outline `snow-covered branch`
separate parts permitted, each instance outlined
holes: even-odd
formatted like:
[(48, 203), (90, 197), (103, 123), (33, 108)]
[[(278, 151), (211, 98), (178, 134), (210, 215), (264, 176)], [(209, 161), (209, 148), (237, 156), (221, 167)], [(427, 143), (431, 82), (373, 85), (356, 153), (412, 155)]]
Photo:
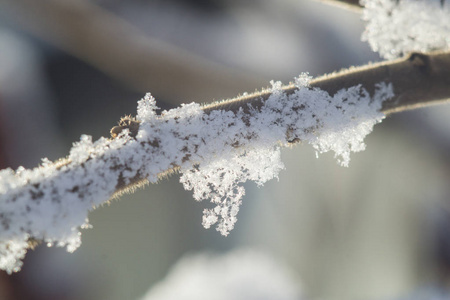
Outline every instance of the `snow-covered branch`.
[(15, 171), (7, 169), (0, 172), (0, 267), (12, 272), (20, 269), (20, 260), (31, 245), (30, 240), (43, 241), (50, 245), (65, 246), (71, 252), (80, 245), (80, 228), (89, 227), (87, 216), (90, 210), (126, 190), (132, 189), (149, 181), (156, 182), (158, 178), (176, 170), (182, 171), (181, 181), (186, 189), (194, 190), (194, 198), (199, 201), (209, 199), (214, 207), (204, 210), (203, 225), (207, 228), (215, 224), (222, 234), (227, 235), (234, 226), (244, 190), (240, 184), (250, 179), (260, 185), (276, 176), (283, 167), (279, 155), (279, 148), (300, 141), (311, 144), (318, 152), (334, 151), (341, 165), (348, 165), (350, 152), (364, 150), (363, 138), (384, 115), (445, 100), (450, 98), (450, 59), (448, 53), (414, 54), (405, 59), (355, 68), (313, 79), (302, 74), (293, 84), (282, 86), (280, 82), (272, 83), (271, 89), (202, 107), (193, 103), (157, 115), (155, 100), (149, 95), (139, 102), (137, 119), (128, 118), (112, 130), (115, 139), (102, 138), (95, 142), (86, 134), (73, 146), (68, 157), (53, 163), (44, 159), (42, 165), (32, 170), (20, 168)]
[(387, 59), (392, 59), (397, 58), (412, 52), (426, 52), (438, 50), (450, 50), (450, 1), (436, 0), (361, 0), (361, 4), (364, 6), (362, 18), (367, 21), (367, 25), (362, 37), (363, 40), (368, 41), (371, 47), (374, 51), (379, 52), (381, 56)]
[(366, 21), (367, 25), (362, 37), (363, 40), (368, 42), (373, 50), (379, 53), (383, 57), (387, 59), (393, 59), (398, 58), (412, 52), (426, 52), (438, 50), (450, 50), (450, 44), (450, 1), (440, 0), (319, 0), (323, 2), (359, 13), (362, 13), (362, 19)]
[(80, 228), (89, 227), (87, 215), (90, 210), (126, 190), (132, 189), (149, 181), (156, 182), (158, 178), (176, 169), (182, 171), (181, 181), (186, 189), (193, 190), (195, 199), (199, 201), (209, 199), (214, 206), (204, 211), (203, 225), (207, 228), (215, 224), (222, 235), (227, 235), (234, 226), (244, 190), (240, 184), (251, 179), (259, 185), (275, 177), (283, 167), (279, 157), (279, 148), (300, 141), (311, 144), (318, 152), (334, 151), (341, 165), (348, 165), (350, 152), (364, 150), (363, 139), (384, 116), (382, 112), (392, 113), (450, 99), (450, 61), (448, 53), (428, 54), (413, 54), (405, 59), (355, 68), (313, 79), (302, 74), (293, 84), (282, 86), (280, 82), (272, 83), (271, 89), (202, 107), (194, 103), (157, 114), (155, 100), (149, 95), (139, 102), (136, 120), (128, 118), (112, 130), (115, 139), (102, 138), (95, 142), (86, 134), (73, 146), (68, 157), (56, 162), (44, 159), (42, 165), (32, 170), (20, 168), (15, 171), (7, 169), (0, 172), (0, 267), (10, 271), (17, 271), (20, 267), (20, 260), (30, 246), (29, 240), (40, 240), (50, 245), (65, 246), (71, 252), (80, 245)]
[[(395, 96), (382, 104), (382, 112), (388, 115), (394, 113), (448, 101), (450, 97), (450, 51), (423, 54), (419, 53), (413, 53), (406, 57), (400, 59), (354, 67), (312, 79), (310, 83), (311, 87), (317, 87), (333, 95), (340, 90), (360, 84), (372, 94), (374, 93), (375, 84), (379, 82), (389, 82), (393, 84)], [(242, 96), (226, 101), (213, 104), (205, 107), (206, 111), (214, 109), (230, 109), (235, 111), (249, 103), (256, 105), (260, 99), (267, 99), (271, 93), (270, 89), (262, 92)], [(294, 93), (297, 89), (296, 84), (289, 84), (282, 88), (288, 94)]]
[(88, 227), (87, 213), (94, 207), (109, 200), (116, 192), (145, 181), (156, 182), (161, 174), (178, 167), (182, 174), (180, 180), (186, 189), (193, 190), (195, 199), (199, 201), (209, 199), (214, 207), (204, 210), (203, 225), (207, 228), (217, 223), (217, 229), (225, 236), (233, 229), (241, 200), (245, 192), (241, 184), (250, 179), (260, 185), (277, 176), (279, 171), (284, 167), (280, 160), (279, 148), (300, 140), (311, 144), (319, 152), (334, 151), (342, 165), (348, 165), (350, 152), (364, 150), (363, 139), (384, 116), (380, 111), (383, 101), (393, 96), (391, 84), (376, 83), (372, 96), (360, 85), (341, 90), (332, 97), (325, 91), (309, 87), (310, 78), (304, 74), (296, 80), (296, 91), (288, 94), (283, 90), (280, 82), (272, 83), (271, 95), (252, 104), (246, 103), (234, 110), (203, 108), (194, 103), (156, 115), (156, 102), (149, 94), (138, 103), (138, 110), (135, 122), (139, 122), (139, 129), (124, 125), (115, 132), (117, 136), (112, 139), (102, 138), (95, 142), (86, 134), (74, 145), (67, 158), (54, 163), (44, 160), (41, 166), (30, 170), (20, 168), (15, 171), (7, 169), (0, 172), (0, 267), (10, 272), (20, 269), (20, 260), (25, 254), (29, 240), (41, 240), (50, 245), (66, 246), (69, 251), (75, 250), (80, 244), (79, 228)]
[[(412, 53), (406, 58), (354, 68), (312, 79), (303, 73), (294, 83), (284, 86), (279, 82), (273, 82), (270, 89), (205, 106), (192, 103), (158, 114), (155, 100), (149, 93), (138, 103), (137, 118), (126, 118), (110, 132), (113, 138), (103, 138), (93, 142), (90, 136), (82, 135), (79, 142), (75, 143), (67, 157), (55, 162), (44, 159), (39, 167), (32, 169), (0, 170), (0, 268), (11, 272), (20, 270), (22, 258), (35, 241), (42, 241), (50, 245), (65, 246), (69, 252), (75, 250), (81, 243), (79, 229), (89, 227), (88, 212), (93, 208), (126, 191), (148, 182), (153, 182), (175, 170), (181, 171), (181, 182), (187, 190), (192, 190), (195, 200), (210, 200), (212, 206), (204, 210), (203, 224), (206, 229), (214, 225), (225, 236), (233, 229), (245, 189), (241, 183), (251, 180), (260, 185), (276, 176), (284, 167), (280, 159), (280, 148), (299, 142), (311, 144), (318, 153), (333, 151), (341, 165), (348, 166), (350, 152), (365, 150), (364, 138), (385, 115), (436, 103), (450, 100), (450, 52), (435, 52), (426, 54)], [(445, 21), (437, 45), (419, 35), (413, 40), (426, 50), (437, 48), (448, 51), (448, 38)], [(393, 54), (409, 52), (408, 44), (399, 43)], [(373, 41), (380, 37), (373, 34)]]

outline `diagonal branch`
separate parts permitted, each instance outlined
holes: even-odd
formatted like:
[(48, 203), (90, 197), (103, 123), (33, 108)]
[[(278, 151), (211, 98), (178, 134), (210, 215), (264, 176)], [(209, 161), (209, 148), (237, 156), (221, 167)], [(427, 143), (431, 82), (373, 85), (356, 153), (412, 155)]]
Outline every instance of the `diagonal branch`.
[(359, 0), (317, 0), (320, 2), (326, 3), (326, 4), (334, 6), (341, 8), (357, 13), (361, 13), (363, 8), (359, 2)]
[[(313, 79), (310, 83), (311, 87), (322, 89), (332, 95), (336, 94), (339, 90), (359, 85), (367, 89), (369, 93), (373, 95), (376, 84), (380, 82), (393, 83), (395, 97), (383, 103), (382, 112), (387, 115), (413, 109), (450, 102), (450, 52), (438, 52), (436, 53), (424, 54), (414, 53), (405, 58), (392, 61), (378, 63), (357, 67), (353, 67)], [(237, 112), (241, 109), (247, 110), (249, 106), (257, 109), (262, 106), (271, 94), (272, 90), (265, 90), (245, 95), (204, 106), (203, 110), (207, 113), (217, 110), (221, 110)], [(115, 197), (119, 196), (125, 191), (132, 191), (137, 187), (149, 183), (147, 179), (138, 174), (126, 183), (120, 182), (116, 187)], [(293, 94), (297, 89), (296, 84), (292, 83), (282, 87), (287, 95)], [(158, 176), (164, 177), (177, 171), (179, 167), (175, 166), (162, 172)], [(115, 135), (125, 128), (131, 130), (130, 126), (115, 126), (112, 131), (116, 131)], [(66, 158), (57, 162), (61, 166), (70, 163)], [(133, 131), (137, 133), (138, 127), (135, 127)], [(161, 147), (155, 143), (154, 147)]]
[[(424, 54), (414, 53), (405, 58), (392, 61), (378, 63), (357, 67), (353, 67), (313, 79), (310, 83), (311, 87), (322, 89), (332, 95), (336, 94), (339, 90), (359, 85), (367, 89), (369, 93), (373, 95), (377, 83), (381, 82), (392, 83), (395, 96), (382, 104), (382, 112), (386, 115), (442, 103), (450, 102), (450, 52), (438, 52), (436, 53)], [(256, 109), (260, 108), (273, 92), (267, 89), (259, 92), (245, 95), (204, 106), (203, 110), (208, 114), (217, 110), (221, 110), (237, 112), (241, 109), (248, 111), (249, 105)], [(127, 182), (119, 182), (113, 197), (119, 196), (125, 191), (132, 191), (136, 188), (147, 183), (147, 179), (138, 174)], [(131, 127), (127, 126), (115, 126), (112, 130), (116, 135), (123, 129), (130, 129), (132, 135), (137, 133), (138, 126)], [(297, 89), (296, 84), (292, 83), (282, 87), (287, 95), (293, 94)], [(175, 166), (162, 172), (158, 176), (164, 177), (177, 171), (179, 167)], [(58, 162), (59, 167), (66, 165), (71, 161), (63, 159)], [(159, 148), (159, 144), (153, 146)]]
[[(382, 104), (382, 112), (387, 115), (438, 104), (448, 103), (450, 99), (450, 52), (438, 52), (427, 54), (414, 53), (405, 58), (346, 69), (313, 79), (309, 84), (313, 87), (321, 89), (333, 95), (340, 90), (361, 84), (372, 95), (377, 83), (384, 82), (393, 84), (395, 96)], [(228, 110), (236, 112), (240, 109), (245, 109), (250, 105), (254, 108), (261, 107), (271, 94), (272, 90), (262, 90), (262, 91), (207, 105), (202, 109), (207, 113), (216, 110)], [(146, 179), (137, 177), (127, 185), (117, 186), (116, 196), (126, 191), (132, 190), (137, 186), (147, 183)], [(294, 83), (282, 87), (287, 95), (294, 93), (297, 89)], [(177, 171), (178, 166), (161, 173), (163, 177)]]
[[(326, 91), (331, 95), (342, 89), (360, 84), (372, 94), (376, 82), (388, 82), (393, 84), (395, 96), (391, 100), (384, 102), (382, 110), (386, 115), (449, 101), (450, 97), (450, 52), (436, 52), (427, 54), (413, 53), (407, 57), (392, 61), (376, 63), (358, 67), (353, 67), (319, 77), (312, 80), (310, 85)], [(267, 99), (270, 95), (270, 90), (263, 91), (212, 104), (205, 107), (206, 111), (217, 109), (224, 109), (236, 111), (241, 107), (245, 107), (249, 103), (254, 105), (261, 99)], [(291, 94), (297, 89), (293, 83), (283, 87), (287, 94)]]
[(194, 103), (156, 115), (156, 101), (149, 95), (139, 102), (137, 119), (125, 118), (111, 133), (117, 137), (110, 139), (102, 138), (93, 143), (91, 136), (83, 135), (80, 141), (74, 144), (68, 157), (56, 162), (45, 160), (41, 166), (31, 170), (19, 168), (15, 171), (8, 169), (0, 171), (0, 267), (10, 272), (19, 270), (26, 250), (32, 246), (29, 241), (40, 240), (75, 250), (80, 244), (80, 228), (87, 227), (87, 212), (114, 196), (171, 173), (183, 166), (182, 182), (186, 189), (194, 189), (194, 199), (201, 200), (210, 197), (216, 208), (204, 210), (203, 225), (207, 228), (218, 222), (218, 230), (225, 235), (233, 228), (244, 191), (238, 184), (250, 179), (260, 184), (276, 176), (282, 167), (279, 157), (279, 148), (300, 141), (310, 142), (319, 152), (333, 151), (342, 158), (341, 165), (348, 165), (349, 153), (364, 150), (363, 139), (384, 116), (380, 111), (389, 114), (448, 101), (450, 97), (450, 57), (448, 53), (412, 54), (404, 59), (347, 69), (311, 80), (302, 74), (295, 83), (282, 87), (280, 83), (273, 83), (272, 90), (266, 90), (201, 107)]

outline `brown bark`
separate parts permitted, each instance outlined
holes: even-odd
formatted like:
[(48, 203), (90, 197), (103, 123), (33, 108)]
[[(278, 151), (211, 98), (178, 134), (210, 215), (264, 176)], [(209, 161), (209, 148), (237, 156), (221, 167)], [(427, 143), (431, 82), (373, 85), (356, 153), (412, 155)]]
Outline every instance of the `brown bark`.
[[(358, 67), (354, 67), (316, 78), (311, 81), (311, 86), (325, 90), (331, 95), (342, 89), (360, 84), (372, 94), (377, 83), (384, 82), (393, 84), (395, 96), (389, 101), (383, 103), (382, 111), (388, 115), (394, 113), (449, 101), (450, 97), (450, 52), (437, 52), (427, 54), (413, 53), (405, 58)], [(206, 106), (204, 110), (223, 109), (236, 110), (247, 105), (247, 103), (262, 103), (261, 99), (266, 100), (270, 94), (269, 90), (263, 91)], [(284, 87), (285, 93), (290, 94), (297, 90), (293, 83)]]

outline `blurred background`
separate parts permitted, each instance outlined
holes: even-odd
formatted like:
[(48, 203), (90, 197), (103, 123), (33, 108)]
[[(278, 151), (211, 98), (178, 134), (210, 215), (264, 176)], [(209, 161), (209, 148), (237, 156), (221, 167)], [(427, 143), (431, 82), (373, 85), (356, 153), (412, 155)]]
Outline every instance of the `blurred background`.
[[(282, 156), (286, 166), (278, 181), (272, 181), (260, 188), (249, 182), (236, 226), (227, 238), (212, 229), (206, 230), (201, 227), (202, 210), (207, 203), (196, 203), (174, 176), (91, 212), (88, 219), (94, 228), (83, 231), (82, 246), (72, 255), (61, 249), (42, 246), (28, 253), (22, 271), (13, 275), (0, 274), (0, 299), (106, 299), (117, 300), (138, 299), (168, 275), (181, 258), (203, 252), (222, 254), (244, 248), (263, 252), (288, 267), (294, 284), (309, 299), (448, 299), (447, 288), (450, 282), (450, 208), (448, 204), (450, 160), (450, 107), (440, 106), (390, 116), (366, 138), (367, 150), (353, 155), (349, 168), (339, 167), (331, 154), (322, 154), (317, 160), (312, 148), (306, 145), (284, 150)], [(161, 108), (168, 109), (193, 101), (204, 103), (228, 98), (268, 86), (271, 79), (287, 83), (304, 71), (314, 76), (380, 59), (360, 38), (364, 25), (358, 14), (311, 0), (253, 0), (249, 1), (199, 0), (69, 0), (0, 0), (0, 164), (2, 168), (36, 167), (44, 156), (52, 160), (65, 156), (80, 135), (109, 136), (109, 131), (124, 114), (135, 114), (137, 101), (150, 91)], [(191, 283), (192, 290), (208, 288), (214, 293), (216, 280)], [(185, 274), (194, 276), (198, 265), (192, 263)], [(259, 277), (259, 269), (250, 267), (254, 277)], [(241, 266), (253, 255), (242, 255)], [(218, 266), (206, 261), (212, 270)], [(224, 271), (222, 277), (234, 276)], [(212, 294), (207, 299), (221, 299)]]

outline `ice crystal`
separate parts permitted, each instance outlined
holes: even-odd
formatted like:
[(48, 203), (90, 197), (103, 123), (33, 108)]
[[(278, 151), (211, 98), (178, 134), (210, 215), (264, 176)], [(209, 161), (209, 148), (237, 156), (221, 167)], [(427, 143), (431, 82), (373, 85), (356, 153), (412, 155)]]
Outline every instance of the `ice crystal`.
[(208, 199), (217, 206), (212, 209), (205, 209), (202, 224), (206, 229), (220, 220), (217, 230), (226, 236), (234, 227), (242, 198), (245, 193), (244, 189), (240, 184), (249, 180), (253, 180), (260, 186), (266, 181), (276, 177), (280, 169), (285, 168), (280, 159), (280, 153), (278, 145), (270, 147), (258, 147), (247, 149), (237, 149), (227, 154), (204, 165), (200, 165), (190, 169), (182, 171), (181, 181), (186, 189), (194, 189), (194, 198), (199, 201)]
[(362, 39), (368, 42), (373, 50), (379, 52), (382, 57), (389, 59), (393, 59), (411, 52), (425, 52), (433, 50), (450, 50), (450, 1), (428, 0), (361, 0), (362, 5), (364, 5), (363, 17), (368, 23)]
[(203, 117), (209, 129), (213, 128), (214, 142), (209, 143), (209, 149), (193, 167), (182, 169), (181, 181), (186, 189), (193, 190), (195, 199), (199, 201), (209, 199), (215, 206), (211, 209), (204, 209), (203, 225), (206, 229), (217, 223), (217, 230), (226, 235), (232, 230), (237, 220), (236, 216), (243, 196), (245, 192), (241, 184), (249, 180), (255, 181), (258, 185), (278, 176), (279, 171), (284, 168), (280, 158), (280, 146), (296, 138), (309, 143), (320, 153), (334, 151), (341, 165), (348, 166), (351, 152), (357, 152), (365, 149), (364, 138), (372, 129), (374, 125), (382, 120), (384, 115), (379, 112), (383, 101), (393, 96), (392, 87), (383, 83), (377, 84), (375, 93), (372, 98), (360, 85), (341, 91), (332, 96), (321, 90), (308, 88), (309, 77), (304, 74), (296, 80), (298, 90), (293, 94), (288, 96), (282, 91), (280, 82), (272, 82), (272, 94), (261, 109), (250, 111), (250, 117), (245, 118), (242, 110), (234, 114), (222, 111), (216, 111), (208, 117)]
[(75, 142), (67, 159), (54, 163), (45, 159), (39, 167), (30, 170), (20, 167), (15, 171), (8, 169), (0, 171), (0, 267), (10, 272), (19, 270), (30, 238), (55, 246), (66, 247), (68, 251), (73, 251), (81, 244), (79, 228), (89, 227), (87, 216), (90, 209), (110, 199), (118, 187), (125, 186), (137, 178), (146, 178), (151, 182), (156, 182), (159, 174), (175, 167), (181, 167), (181, 181), (186, 189), (193, 190), (194, 198), (199, 201), (209, 199), (213, 207), (204, 210), (203, 225), (207, 228), (217, 223), (217, 230), (226, 235), (232, 230), (237, 220), (237, 214), (245, 192), (242, 183), (250, 180), (259, 185), (278, 176), (279, 171), (284, 167), (280, 159), (280, 147), (299, 140), (310, 143), (319, 152), (334, 151), (342, 165), (348, 165), (350, 152), (360, 151), (364, 149), (363, 139), (384, 116), (380, 113), (381, 103), (392, 95), (392, 86), (382, 83), (377, 85), (375, 94), (371, 96), (360, 86), (340, 91), (334, 96), (308, 86), (309, 78), (305, 73), (297, 79), (298, 90), (289, 96), (285, 94), (279, 82), (273, 82), (271, 96), (258, 107), (243, 107), (236, 112), (216, 109), (205, 113), (199, 104), (192, 103), (158, 114), (154, 98), (149, 94), (139, 101), (136, 120), (140, 122), (138, 133), (131, 136), (125, 127), (114, 139), (101, 138), (93, 143), (91, 136), (82, 135), (79, 142)]

